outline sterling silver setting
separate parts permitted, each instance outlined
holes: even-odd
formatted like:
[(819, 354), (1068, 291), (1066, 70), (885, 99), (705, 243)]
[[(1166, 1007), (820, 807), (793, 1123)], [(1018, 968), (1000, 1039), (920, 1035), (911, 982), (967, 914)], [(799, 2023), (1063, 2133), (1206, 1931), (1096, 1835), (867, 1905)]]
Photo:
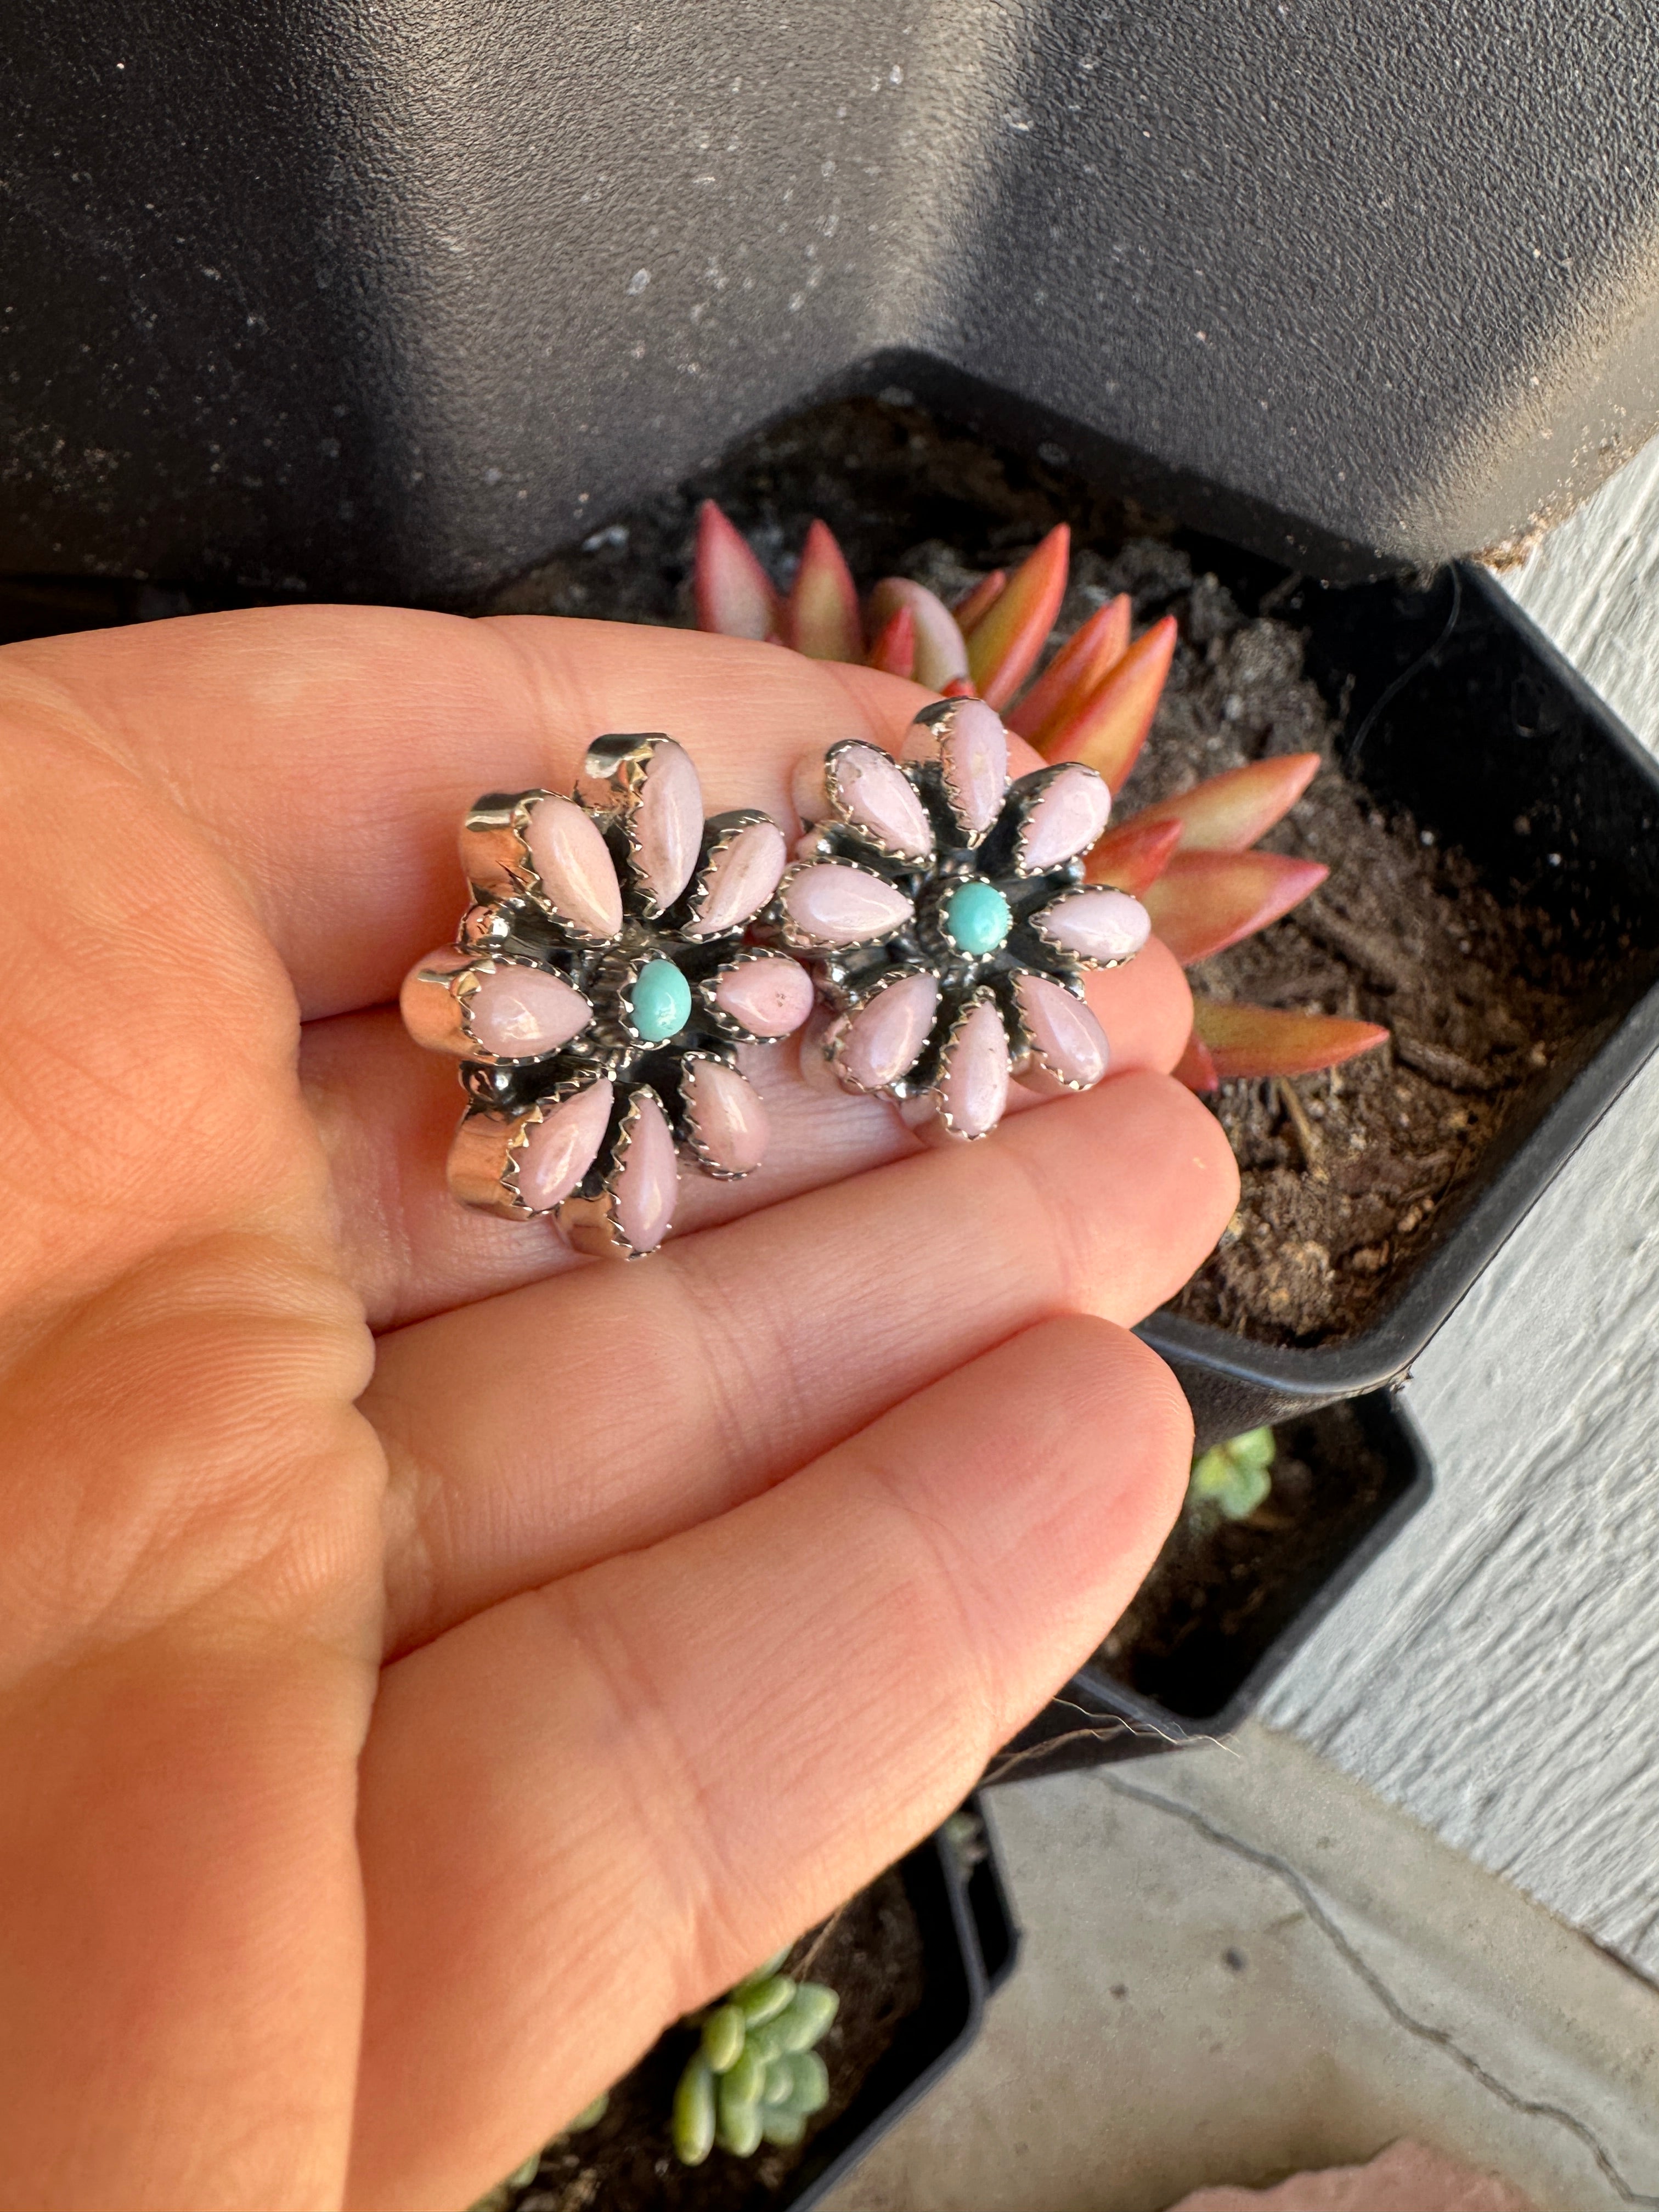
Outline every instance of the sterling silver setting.
[[(1109, 884), (1085, 883), (1085, 855), (1104, 830), (1111, 800), (1103, 781), (1080, 763), (1049, 766), (1008, 783), (1006, 732), (983, 702), (951, 699), (922, 709), (895, 763), (859, 742), (840, 744), (797, 771), (796, 801), (809, 823), (768, 920), (777, 940), (806, 961), (834, 1014), (821, 1048), (842, 1086), (908, 1103), (907, 1118), (949, 1139), (972, 1141), (988, 1135), (1000, 1118), (1011, 1079), (1041, 1092), (1082, 1091), (1105, 1073), (1108, 1043), (1085, 999), (1084, 974), (1132, 958), (1151, 931), (1139, 902)], [(953, 897), (965, 889), (988, 925), (981, 939), (954, 919)], [(885, 902), (868, 928), (857, 927), (858, 909)], [(884, 1060), (876, 1039), (896, 1039)]]
[(512, 1220), (552, 1217), (578, 1251), (633, 1260), (655, 1249), (671, 1226), (680, 1152), (720, 1180), (750, 1174), (765, 1147), (765, 1110), (738, 1064), (739, 1048), (777, 1042), (799, 1026), (811, 1008), (811, 984), (787, 952), (750, 943), (750, 924), (772, 898), (788, 859), (784, 832), (763, 812), (742, 809), (704, 819), (695, 764), (672, 737), (657, 732), (607, 734), (590, 746), (575, 792), (488, 793), (467, 813), (460, 857), (473, 896), (453, 944), (418, 963), (403, 986), (403, 1017), (417, 1043), (454, 1058), (470, 1103), (449, 1155), (449, 1185), (461, 1201)]

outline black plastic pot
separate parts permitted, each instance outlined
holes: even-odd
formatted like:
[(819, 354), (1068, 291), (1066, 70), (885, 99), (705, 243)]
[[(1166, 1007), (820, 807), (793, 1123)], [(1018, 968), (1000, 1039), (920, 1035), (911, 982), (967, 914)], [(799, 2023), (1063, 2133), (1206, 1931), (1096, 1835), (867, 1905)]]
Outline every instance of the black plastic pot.
[(1329, 1516), (1319, 1556), (1298, 1576), (1267, 1589), (1262, 1601), (1233, 1632), (1198, 1634), (1131, 1689), (1096, 1659), (1085, 1667), (991, 1765), (987, 1782), (1012, 1781), (1152, 1754), (1227, 1735), (1246, 1718), (1294, 1654), (1427, 1499), (1432, 1487), (1432, 1468), (1422, 1440), (1395, 1392), (1383, 1390), (1304, 1418), (1297, 1445), (1304, 1457), (1323, 1445), (1338, 1468), (1352, 1456), (1353, 1429), (1383, 1467), (1382, 1480), (1368, 1501)]
[(948, 1824), (900, 1863), (906, 1892), (921, 1929), (926, 1956), (927, 1991), (921, 2006), (901, 2025), (897, 2036), (844, 2113), (812, 2139), (788, 2191), (770, 2200), (767, 2212), (803, 2212), (819, 2204), (967, 2051), (981, 2031), (985, 1998), (1007, 1978), (1017, 1961), (1019, 1941), (988, 1823), (972, 1798), (963, 1812), (976, 1833), (965, 1843), (959, 1826)]
[(999, 1839), (977, 1793), (962, 1808), (970, 1831), (966, 1846), (957, 1840), (957, 1863), (964, 1880), (969, 1908), (979, 1949), (987, 1996), (996, 1994), (1009, 1979), (1018, 1962), (1022, 1935), (1012, 1912), (1010, 1889)]
[[(994, 1834), (976, 1796), (900, 1863), (897, 1869), (921, 1932), (926, 1988), (921, 2004), (906, 2019), (846, 2110), (812, 2137), (781, 2191), (769, 2193), (757, 2184), (752, 2199), (757, 2212), (802, 2212), (818, 2205), (965, 2053), (980, 2033), (986, 1998), (1006, 1982), (1018, 1961), (1019, 1942)], [(523, 2194), (535, 2199), (538, 2185), (532, 2181)]]
[(1249, 607), (1277, 582), (1274, 612), (1308, 632), (1308, 671), (1346, 714), (1348, 766), (1385, 806), (1407, 806), (1422, 828), (1468, 854), (1499, 898), (1541, 908), (1605, 954), (1603, 985), (1578, 1037), (1518, 1097), (1468, 1182), (1442, 1203), (1433, 1242), (1358, 1334), (1312, 1348), (1275, 1346), (1160, 1311), (1139, 1332), (1175, 1368), (1192, 1403), (1200, 1445), (1376, 1388), (1403, 1374), (1557, 1172), (1659, 1042), (1659, 767), (1487, 574), (1460, 564), (1424, 585), (1392, 580), (1338, 590), (1305, 582), (1286, 592), (1280, 571), (1207, 541), (1201, 555)]

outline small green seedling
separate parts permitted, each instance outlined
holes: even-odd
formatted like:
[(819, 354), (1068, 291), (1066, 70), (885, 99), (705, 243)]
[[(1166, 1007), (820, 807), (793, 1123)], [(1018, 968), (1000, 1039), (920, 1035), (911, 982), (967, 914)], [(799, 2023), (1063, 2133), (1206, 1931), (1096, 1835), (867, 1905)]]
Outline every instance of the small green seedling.
[(807, 2122), (829, 2100), (829, 2075), (816, 2047), (835, 2019), (840, 1999), (825, 1985), (797, 1982), (778, 1971), (787, 1953), (781, 1953), (740, 1982), (702, 2018), (699, 2047), (688, 2063), (676, 2090), (672, 2122), (672, 2145), (680, 2161), (690, 2167), (702, 2164), (716, 2144), (737, 2156), (752, 2155), (763, 2142), (788, 2147), (802, 2141)]
[(1189, 1490), (1189, 1498), (1215, 1507), (1227, 1520), (1243, 1520), (1253, 1513), (1265, 1501), (1272, 1488), (1271, 1468), (1276, 1449), (1273, 1429), (1262, 1427), (1228, 1440), (1200, 1455), (1193, 1463)]

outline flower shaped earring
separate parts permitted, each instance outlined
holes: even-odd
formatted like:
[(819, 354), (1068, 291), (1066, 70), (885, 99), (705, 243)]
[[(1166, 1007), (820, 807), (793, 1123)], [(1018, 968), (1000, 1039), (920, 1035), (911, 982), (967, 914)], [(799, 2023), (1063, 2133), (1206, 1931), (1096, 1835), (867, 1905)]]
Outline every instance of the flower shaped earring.
[(741, 810), (704, 820), (700, 782), (690, 757), (669, 737), (607, 735), (590, 748), (576, 797), (539, 790), (481, 798), (462, 830), (462, 861), (475, 896), (453, 946), (419, 963), (403, 988), (404, 1018), (418, 1043), (458, 1056), (471, 1103), (449, 1156), (450, 1186), (464, 1201), (515, 1218), (554, 1213), (577, 1249), (633, 1259), (655, 1249), (669, 1229), (677, 1194), (678, 1146), (715, 1177), (740, 1178), (760, 1164), (768, 1133), (763, 1103), (737, 1066), (737, 1046), (781, 1040), (804, 1024), (814, 1003), (811, 978), (785, 953), (746, 944), (746, 927), (772, 900), (788, 858), (783, 831), (764, 813)]
[(801, 769), (795, 796), (812, 830), (784, 876), (773, 912), (783, 944), (811, 959), (821, 988), (837, 1012), (824, 1041), (830, 1064), (847, 1089), (927, 1102), (945, 1135), (970, 1140), (988, 1134), (1002, 1116), (1011, 1077), (1052, 1092), (1091, 1088), (1107, 1072), (1108, 1042), (1083, 997), (1081, 970), (1118, 964), (1134, 955), (1151, 933), (1147, 912), (1127, 892), (1084, 884), (1082, 858), (1107, 827), (1111, 796), (1101, 776), (1079, 763), (1042, 769), (1008, 786), (1006, 732), (994, 711), (978, 700), (947, 700), (922, 710), (908, 735), (897, 764), (871, 744), (845, 741)]

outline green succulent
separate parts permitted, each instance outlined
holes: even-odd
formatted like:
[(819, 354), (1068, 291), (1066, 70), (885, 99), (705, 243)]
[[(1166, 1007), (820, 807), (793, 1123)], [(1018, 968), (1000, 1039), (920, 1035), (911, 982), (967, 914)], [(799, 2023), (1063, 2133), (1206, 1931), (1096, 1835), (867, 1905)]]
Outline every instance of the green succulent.
[(823, 2061), (816, 2048), (836, 2016), (839, 1999), (825, 1984), (795, 1981), (778, 1970), (787, 1953), (781, 1953), (748, 1976), (702, 2018), (699, 2046), (688, 2063), (676, 2087), (671, 2136), (677, 2156), (689, 2167), (702, 2164), (715, 2144), (737, 2156), (750, 2156), (763, 2142), (790, 2147), (803, 2140), (807, 2120), (827, 2103), (830, 2085)]
[(1230, 1439), (1201, 1454), (1193, 1463), (1188, 1498), (1216, 1508), (1226, 1519), (1245, 1519), (1262, 1504), (1272, 1489), (1271, 1468), (1276, 1450), (1273, 1429), (1264, 1426)]

